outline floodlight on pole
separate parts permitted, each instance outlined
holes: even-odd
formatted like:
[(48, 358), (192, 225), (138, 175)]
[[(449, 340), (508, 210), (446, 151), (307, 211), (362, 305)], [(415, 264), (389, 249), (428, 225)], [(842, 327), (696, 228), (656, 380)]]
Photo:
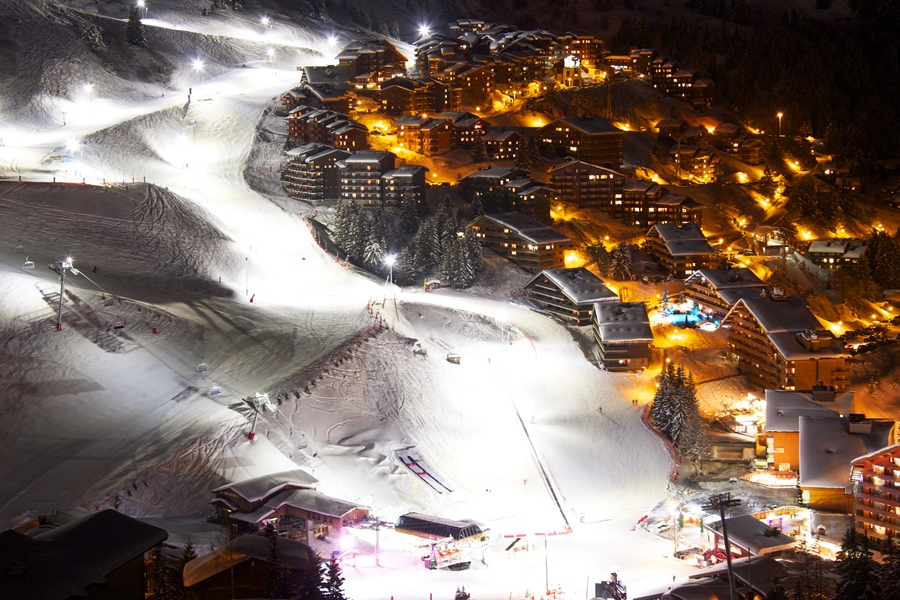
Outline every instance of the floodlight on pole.
[(389, 267), (389, 281), (392, 286), (393, 282), (392, 274), (393, 266), (396, 261), (396, 255), (390, 254), (385, 258), (385, 262)]
[(731, 600), (735, 600), (735, 584), (731, 556), (729, 539), (727, 533), (725, 521), (725, 509), (740, 505), (742, 500), (731, 497), (731, 493), (724, 493), (708, 497), (708, 503), (701, 507), (705, 510), (719, 510), (726, 556), (730, 596)]
[(779, 137), (782, 137), (782, 123), (783, 113), (778, 111), (777, 116), (779, 123)]
[(419, 27), (419, 32), (421, 37), (424, 38), (428, 37), (430, 34), (430, 27), (426, 24), (421, 24)]
[(85, 83), (83, 87), (84, 91), (88, 94), (92, 94), (93, 88), (93, 84), (89, 83)]
[(266, 37), (269, 28), (270, 20), (268, 16), (262, 16), (260, 20), (261, 23), (264, 28), (264, 37)]
[(62, 329), (61, 324), (62, 305), (64, 296), (65, 284), (65, 275), (67, 270), (72, 272), (73, 275), (81, 275), (80, 271), (73, 266), (72, 257), (68, 256), (64, 260), (48, 265), (49, 268), (60, 275), (60, 294), (58, 310), (58, 318), (56, 328), (58, 331)]

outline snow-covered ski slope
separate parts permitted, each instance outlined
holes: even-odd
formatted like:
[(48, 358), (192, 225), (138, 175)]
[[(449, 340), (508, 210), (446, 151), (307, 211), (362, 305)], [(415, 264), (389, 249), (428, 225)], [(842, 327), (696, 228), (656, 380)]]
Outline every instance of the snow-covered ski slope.
[[(635, 582), (669, 549), (654, 537), (629, 530), (667, 491), (667, 456), (616, 387), (617, 379), (588, 363), (570, 332), (553, 320), (510, 303), (451, 291), (385, 290), (383, 283), (336, 264), (314, 244), (301, 217), (251, 190), (242, 177), (259, 120), (271, 99), (298, 83), (298, 64), (326, 63), (347, 35), (321, 24), (294, 24), (275, 15), (267, 33), (252, 9), (205, 18), (178, 2), (151, 4), (147, 37), (171, 72), (143, 84), (133, 78), (141, 52), (113, 70), (83, 48), (71, 12), (47, 14), (31, 3), (16, 3), (16, 23), (3, 25), (12, 56), (21, 57), (0, 95), (0, 175), (11, 182), (0, 187), (0, 376), (6, 389), (0, 422), (8, 433), (0, 443), (0, 521), (9, 525), (51, 508), (115, 506), (131, 514), (169, 516), (204, 512), (209, 489), (220, 482), (303, 465), (321, 479), (323, 491), (367, 504), (389, 519), (409, 509), (480, 521), (499, 535), (563, 532), (568, 522), (575, 532), (557, 537), (559, 582), (569, 591), (583, 590), (585, 575), (600, 577), (616, 565)], [(535, 553), (513, 565), (481, 567), (466, 574), (427, 573), (413, 555), (396, 554), (396, 569), (346, 569), (352, 598), (418, 598), (428, 589), (448, 595), (457, 584), (479, 582), (481, 598), (519, 596), (544, 585)], [(54, 331), (58, 284), (47, 263), (70, 255), (88, 278), (69, 277), (62, 332)], [(280, 393), (280, 413), (263, 417), (256, 443), (247, 442), (251, 414), (240, 399), (257, 391)], [(413, 452), (453, 492), (440, 492), (422, 483), (399, 459)], [(366, 309), (373, 298), (388, 330), (357, 345), (354, 340), (376, 320)], [(411, 354), (413, 338), (428, 349), (428, 358)], [(458, 366), (442, 359), (450, 349), (464, 356)], [(119, 297), (110, 303), (96, 293), (102, 287)], [(26, 253), (38, 265), (31, 271), (21, 269)], [(108, 192), (81, 184), (116, 183)], [(269, 45), (276, 50), (272, 62), (264, 59)], [(223, 393), (209, 396), (214, 382)]]

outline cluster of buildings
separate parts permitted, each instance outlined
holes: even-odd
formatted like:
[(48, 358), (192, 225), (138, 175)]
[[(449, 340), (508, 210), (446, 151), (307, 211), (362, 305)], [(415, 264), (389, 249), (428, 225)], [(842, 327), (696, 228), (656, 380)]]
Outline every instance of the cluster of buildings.
[(281, 172), (282, 186), (289, 195), (314, 205), (341, 200), (388, 210), (396, 210), (407, 204), (418, 209), (424, 204), (426, 184), (425, 180), (426, 168), (418, 165), (408, 165), (396, 166), (396, 157), (392, 152), (367, 150), (354, 152), (322, 144), (310, 143), (287, 151), (288, 161)]
[(648, 78), (652, 86), (661, 92), (678, 98), (701, 110), (710, 106), (715, 84), (709, 79), (704, 77), (695, 69), (688, 68), (682, 69), (678, 61), (666, 58), (653, 49), (647, 49), (634, 49), (627, 55), (616, 55), (608, 54), (603, 57), (604, 69), (611, 74), (630, 77)]

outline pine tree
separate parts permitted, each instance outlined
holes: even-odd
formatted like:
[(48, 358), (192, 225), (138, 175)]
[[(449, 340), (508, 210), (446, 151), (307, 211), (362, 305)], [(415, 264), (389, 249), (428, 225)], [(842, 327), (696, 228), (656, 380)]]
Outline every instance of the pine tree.
[(466, 252), (466, 259), (467, 271), (471, 273), (471, 281), (465, 287), (472, 284), (475, 278), (481, 270), (483, 263), (482, 247), (472, 228), (467, 227), (465, 231), (463, 239)]
[(470, 154), (473, 162), (479, 163), (487, 161), (489, 157), (488, 156), (486, 145), (482, 135), (476, 135), (471, 148)]
[(540, 146), (537, 137), (533, 135), (526, 137), (523, 144), (524, 146), (524, 153), (527, 158), (528, 168), (533, 168), (539, 164), (541, 159)]
[(664, 314), (668, 312), (671, 307), (671, 299), (668, 290), (664, 290), (662, 296), (661, 302), (660, 306), (661, 310)]
[(599, 241), (588, 247), (588, 253), (596, 263), (601, 275), (608, 276), (610, 267), (610, 256), (602, 241)]
[(323, 591), (325, 584), (324, 578), (325, 574), (325, 566), (319, 555), (314, 556), (316, 557), (311, 557), (308, 567), (297, 573), (292, 573), (292, 578), (296, 582), (291, 587), (293, 588), (292, 595), (300, 600), (323, 600), (324, 596)]
[(650, 409), (649, 415), (652, 423), (659, 429), (665, 433), (665, 427), (671, 421), (672, 405), (675, 383), (675, 366), (669, 362), (660, 374), (658, 384)]
[(287, 569), (283, 563), (281, 556), (281, 552), (278, 543), (278, 534), (271, 528), (267, 528), (266, 535), (269, 539), (269, 550), (268, 557), (263, 576), (263, 587), (264, 593), (267, 598), (279, 599), (287, 596), (289, 592), (287, 584), (288, 580)]
[(781, 584), (781, 580), (777, 576), (773, 578), (771, 590), (769, 592), (765, 597), (765, 600), (789, 600), (785, 588)]
[(413, 240), (412, 245), (414, 249), (413, 265), (416, 273), (428, 273), (439, 261), (440, 255), (439, 238), (436, 226), (436, 220), (433, 218), (427, 218), (420, 226)]
[(439, 239), (439, 248), (441, 252), (445, 251), (450, 240), (457, 236), (458, 228), (458, 224), (455, 210), (449, 195), (445, 195), (437, 215), (437, 227)]
[(343, 590), (343, 585), (344, 579), (342, 575), (340, 564), (336, 559), (332, 559), (328, 564), (326, 573), (323, 600), (347, 600)]
[(885, 539), (882, 551), (883, 553), (884, 561), (878, 577), (879, 582), (880, 596), (881, 600), (900, 600), (900, 546), (894, 538), (890, 530), (888, 530), (888, 537)]
[(178, 572), (173, 579), (173, 587), (177, 600), (186, 600), (187, 596), (184, 586), (184, 581), (183, 576), (185, 565), (192, 560), (197, 557), (195, 550), (190, 537), (189, 536), (183, 550), (182, 555), (179, 559), (178, 566)]
[(100, 29), (95, 24), (88, 24), (86, 28), (83, 31), (81, 37), (82, 42), (95, 53), (99, 53), (106, 49), (106, 45), (103, 39)]
[(392, 37), (396, 39), (400, 39), (401, 32), (400, 31), (400, 27), (398, 21), (394, 20), (391, 26), (391, 33)]
[(174, 592), (169, 571), (166, 567), (166, 562), (161, 550), (161, 545), (157, 545), (151, 551), (151, 583), (154, 600), (175, 600)]
[(369, 267), (378, 270), (384, 268), (384, 258), (390, 253), (392, 245), (389, 239), (389, 229), (384, 217), (383, 211), (378, 211), (373, 219), (371, 228), (369, 232), (367, 244), (365, 250), (364, 260)]
[(776, 187), (769, 164), (765, 164), (764, 171), (762, 176), (758, 182), (757, 186), (761, 194), (767, 197), (771, 197)]
[(472, 211), (471, 218), (475, 219), (484, 215), (484, 207), (480, 196), (476, 195), (472, 200)]
[(414, 198), (410, 197), (404, 197), (401, 202), (399, 222), (399, 231), (406, 235), (411, 235), (415, 234), (419, 226), (418, 211)]
[(683, 378), (683, 391), (682, 400), (684, 404), (685, 422), (681, 438), (677, 446), (687, 457), (693, 460), (703, 460), (709, 456), (709, 444), (703, 421), (700, 415), (698, 403), (696, 397), (696, 387), (692, 375), (688, 373)]
[(339, 201), (334, 213), (332, 229), (334, 233), (334, 240), (337, 245), (346, 250), (348, 237), (352, 221), (352, 214), (349, 202)]
[(133, 45), (142, 46), (147, 46), (147, 42), (144, 28), (139, 15), (139, 7), (134, 3), (129, 6), (125, 28), (126, 40)]
[(624, 243), (620, 243), (618, 247), (611, 253), (610, 262), (610, 276), (615, 279), (622, 280), (628, 280), (632, 279), (632, 259), (631, 248)]
[(833, 600), (878, 600), (881, 596), (877, 587), (877, 564), (873, 561), (869, 551), (868, 538), (858, 533), (852, 526), (844, 536), (837, 569), (840, 575), (840, 580)]
[(459, 280), (459, 276), (462, 266), (460, 262), (460, 255), (458, 238), (447, 240), (442, 251), (440, 270), (440, 276), (443, 283), (449, 287), (462, 287), (458, 285)]

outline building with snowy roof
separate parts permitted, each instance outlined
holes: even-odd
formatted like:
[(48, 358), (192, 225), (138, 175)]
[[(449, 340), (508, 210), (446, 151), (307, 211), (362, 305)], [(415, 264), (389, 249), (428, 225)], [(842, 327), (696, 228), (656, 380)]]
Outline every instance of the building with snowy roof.
[[(743, 515), (725, 519), (724, 523), (728, 534), (732, 553), (742, 557), (770, 555), (777, 555), (799, 545), (799, 541), (787, 535), (750, 515)], [(707, 525), (707, 536), (709, 545), (716, 552), (725, 552), (722, 530), (723, 522), (719, 521)]]
[(817, 266), (824, 269), (833, 269), (850, 268), (858, 265), (860, 260), (868, 248), (866, 240), (817, 240), (810, 243), (806, 253), (807, 258)]
[(838, 392), (824, 387), (813, 391), (792, 391), (767, 389), (765, 393), (766, 403), (766, 413), (767, 457), (770, 468), (775, 469), (798, 471), (800, 463), (800, 416), (834, 418), (854, 412), (855, 392)]
[(340, 172), (339, 163), (351, 155), (350, 151), (321, 144), (312, 143), (287, 151), (288, 161), (282, 170), (281, 179), (283, 189), (291, 196), (314, 205), (318, 205), (340, 198)]
[(563, 234), (558, 233), (548, 226), (519, 212), (509, 212), (481, 216), (469, 224), (481, 244), (532, 273), (538, 273), (545, 269), (564, 269), (566, 250), (571, 247), (572, 241)]
[(368, 517), (368, 509), (359, 505), (330, 497), (315, 490), (318, 481), (303, 470), (293, 470), (255, 478), (223, 486), (212, 491), (216, 496), (211, 502), (216, 509), (219, 522), (233, 525), (238, 532), (254, 533), (271, 524), (281, 534), (297, 539), (306, 539), (342, 531), (343, 527), (358, 523)]
[(641, 302), (596, 302), (593, 308), (593, 328), (601, 365), (608, 370), (615, 371), (640, 370), (648, 366), (651, 358), (650, 344), (654, 341), (645, 304)]
[(394, 77), (406, 75), (406, 63), (408, 59), (387, 39), (369, 39), (367, 40), (354, 40), (350, 42), (340, 51), (336, 57), (340, 65), (346, 69), (350, 80), (370, 76), (379, 82)]
[(851, 478), (851, 466), (855, 460), (862, 456), (882, 449), (896, 442), (895, 421), (887, 419), (872, 419), (860, 414), (852, 414), (838, 418), (801, 416), (799, 420), (800, 457), (799, 482), (803, 503), (814, 509), (849, 513), (853, 511), (853, 490)]
[(877, 539), (885, 539), (890, 533), (895, 539), (900, 536), (900, 445), (894, 444), (855, 458), (852, 462), (851, 479), (853, 483), (853, 511), (855, 526), (858, 532)]
[(840, 391), (846, 388), (850, 378), (845, 363), (848, 354), (842, 343), (826, 330), (809, 310), (804, 299), (798, 296), (777, 300), (762, 296), (740, 298), (723, 319), (722, 325), (731, 327), (728, 343), (729, 355), (738, 361), (738, 368), (753, 382), (766, 388), (793, 390), (809, 390), (816, 386), (833, 386)]
[(557, 156), (570, 156), (596, 164), (610, 163), (614, 169), (620, 168), (623, 160), (623, 132), (603, 119), (557, 119), (538, 130), (537, 136), (543, 146), (553, 148)]
[(650, 247), (650, 253), (670, 273), (677, 277), (684, 277), (691, 274), (700, 269), (710, 269), (718, 262), (716, 251), (711, 247), (697, 223), (661, 223), (653, 226), (647, 234), (647, 241)]
[[(766, 553), (732, 560), (732, 570), (737, 585), (743, 588), (748, 588), (756, 595), (766, 596), (771, 592), (774, 579), (778, 578), (785, 589), (789, 591), (793, 589), (793, 584), (785, 581), (790, 575), (789, 571), (780, 563)], [(714, 579), (727, 584), (728, 578), (728, 569), (726, 563), (722, 562), (715, 565), (704, 568), (689, 576), (689, 579), (699, 581)], [(686, 599), (694, 600), (697, 596), (680, 596)], [(721, 596), (721, 600), (729, 598), (727, 590), (725, 595)], [(729, 538), (731, 538), (731, 530), (729, 524)]]
[(696, 304), (702, 312), (717, 319), (722, 319), (740, 298), (758, 296), (765, 293), (765, 283), (756, 276), (750, 269), (743, 268), (729, 270), (715, 269), (701, 269), (690, 275), (685, 281), (685, 296)]
[(348, 202), (352, 202), (363, 206), (382, 207), (384, 202), (382, 175), (395, 168), (396, 155), (387, 151), (376, 151), (368, 150), (355, 153), (339, 162), (341, 185), (341, 199)]
[(608, 288), (601, 279), (585, 268), (576, 268), (572, 269), (545, 269), (529, 281), (524, 287), (525, 294), (534, 304), (571, 325), (591, 325), (594, 303), (618, 302), (618, 296)]
[(419, 165), (404, 165), (398, 168), (387, 172), (382, 175), (382, 184), (384, 200), (383, 204), (385, 209), (398, 209), (403, 205), (408, 203), (415, 207), (417, 211), (421, 210), (425, 204), (426, 178), (427, 168)]
[(561, 201), (570, 202), (579, 207), (597, 207), (614, 214), (616, 205), (621, 206), (625, 181), (625, 177), (616, 171), (581, 160), (569, 158), (550, 168), (550, 182)]
[[(270, 556), (270, 539), (262, 534), (237, 537), (221, 548), (192, 560), (185, 565), (183, 573), (183, 582), (189, 597), (198, 600), (222, 600), (226, 598), (259, 598), (265, 595), (265, 574)], [(314, 551), (304, 543), (277, 536), (276, 541), (282, 564), (291, 574), (292, 580), (311, 568), (317, 568), (317, 559)]]
[(145, 576), (145, 554), (169, 537), (165, 531), (112, 510), (102, 510), (54, 528), (37, 527), (26, 534), (8, 529), (0, 534), (0, 597), (12, 599), (38, 598), (42, 600), (68, 600), (72, 598), (114, 598), (118, 600), (143, 600), (147, 587)]

